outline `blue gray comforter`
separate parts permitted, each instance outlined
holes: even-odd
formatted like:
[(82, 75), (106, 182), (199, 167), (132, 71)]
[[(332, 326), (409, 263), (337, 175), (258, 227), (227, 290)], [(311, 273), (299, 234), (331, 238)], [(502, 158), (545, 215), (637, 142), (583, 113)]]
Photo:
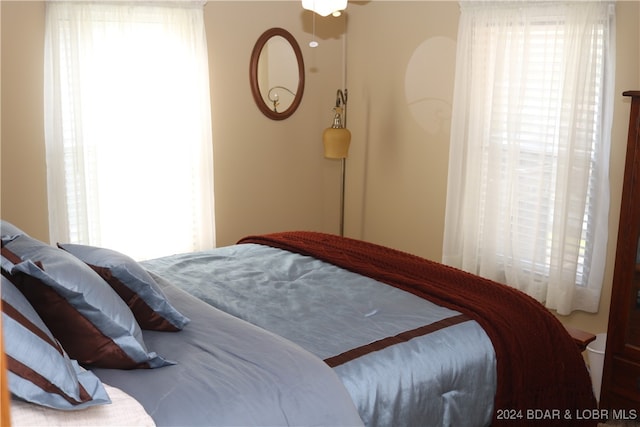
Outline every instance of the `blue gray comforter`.
[(319, 359), (292, 342), (264, 330), (214, 308), (158, 278), (159, 283), (174, 306), (192, 320), (181, 332), (142, 331), (147, 346), (167, 358), (176, 361), (177, 365), (154, 369), (123, 370), (111, 369), (92, 369), (103, 382), (121, 389), (138, 400), (159, 426), (279, 426), (283, 425), (316, 426), (356, 426), (363, 425), (348, 394), (333, 370)]
[[(448, 319), (458, 319), (461, 313), (441, 307), (401, 290), (312, 258), (261, 245), (243, 244), (190, 254), (176, 255), (144, 262), (144, 266), (151, 272), (222, 311), (273, 333), (305, 349), (319, 358), (329, 361), (354, 349), (365, 349), (358, 356), (332, 365), (347, 390), (365, 424), (369, 426), (484, 426), (491, 422), (496, 384), (495, 355), (490, 341), (476, 321), (468, 320), (447, 323)], [(392, 342), (372, 351), (368, 349), (372, 343)], [(417, 330), (423, 332), (405, 337), (405, 332)]]

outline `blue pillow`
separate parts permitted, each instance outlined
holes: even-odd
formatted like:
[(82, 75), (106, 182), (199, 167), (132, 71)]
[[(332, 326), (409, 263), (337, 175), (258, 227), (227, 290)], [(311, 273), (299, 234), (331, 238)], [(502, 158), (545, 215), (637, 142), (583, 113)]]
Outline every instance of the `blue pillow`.
[(130, 257), (119, 252), (109, 249), (76, 244), (62, 244), (58, 243), (58, 247), (70, 253), (88, 265), (104, 279), (128, 305), (142, 329), (165, 331), (180, 331), (190, 320), (176, 310), (169, 302), (159, 286), (144, 268)]
[[(8, 277), (27, 298), (52, 333), (60, 342), (71, 358), (75, 359), (81, 364), (97, 367), (126, 369), (139, 368), (154, 368), (172, 364), (153, 352), (148, 352), (143, 341), (141, 330), (129, 308), (100, 276), (85, 264), (67, 252), (22, 234), (9, 242), (3, 242), (2, 256), (12, 264)], [(7, 263), (3, 259), (3, 270)]]
[(97, 405), (107, 404), (111, 402), (100, 380), (91, 372), (80, 367), (76, 361), (71, 360), (43, 322), (30, 304), (17, 288), (2, 275), (0, 289), (2, 301), (2, 323), (5, 351), (7, 361), (9, 389), (15, 397), (33, 403), (52, 408), (64, 410), (75, 410)]
[(26, 233), (14, 225), (4, 220), (0, 220), (0, 233), (3, 240), (7, 239), (11, 240), (19, 235), (26, 235)]

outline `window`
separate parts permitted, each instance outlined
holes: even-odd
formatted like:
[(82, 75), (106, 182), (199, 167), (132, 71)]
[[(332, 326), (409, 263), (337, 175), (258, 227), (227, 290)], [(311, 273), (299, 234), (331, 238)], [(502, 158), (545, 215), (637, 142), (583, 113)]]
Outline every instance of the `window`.
[(608, 173), (611, 120), (613, 106), (614, 26), (614, 8), (611, 2), (492, 2), (462, 3), (458, 44), (443, 258), (444, 262), (482, 276), (515, 286), (564, 315), (576, 309), (597, 312), (604, 271), (609, 206)]
[(120, 249), (138, 260), (211, 247), (215, 244), (214, 228), (212, 152), (208, 65), (202, 2), (177, 2), (164, 4), (112, 2), (47, 2), (45, 55), (45, 121), (51, 242), (65, 241)]

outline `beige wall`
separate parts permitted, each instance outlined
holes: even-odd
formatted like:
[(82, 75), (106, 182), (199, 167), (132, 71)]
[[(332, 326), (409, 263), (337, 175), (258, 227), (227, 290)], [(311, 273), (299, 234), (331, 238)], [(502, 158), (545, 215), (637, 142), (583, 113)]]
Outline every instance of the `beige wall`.
[[(353, 135), (352, 146), (347, 165), (346, 235), (369, 240), (437, 260), (441, 258), (454, 59), (459, 9), (456, 1), (393, 1), (351, 2), (343, 18), (316, 18), (316, 37), (321, 45), (314, 49), (308, 48), (312, 30), (311, 15), (302, 11), (297, 1), (209, 1), (205, 7), (206, 30), (209, 43), (215, 166), (216, 222), (219, 245), (231, 244), (244, 235), (290, 229), (303, 229), (338, 232), (340, 162), (323, 159), (320, 133), (331, 121), (335, 91), (345, 83), (349, 90), (348, 123)], [(1, 2), (2, 103), (1, 150), (1, 215), (41, 239), (48, 240), (42, 101), (42, 61), (45, 2)], [(607, 259), (606, 283), (598, 315), (579, 313), (562, 320), (597, 333), (606, 329), (617, 228), (629, 102), (618, 94), (625, 90), (640, 89), (640, 37), (637, 23), (640, 18), (639, 2), (618, 2), (616, 97), (611, 164), (611, 237)], [(298, 39), (304, 57), (307, 83), (302, 103), (294, 115), (285, 121), (270, 121), (255, 108), (248, 83), (249, 56), (256, 39), (266, 28), (284, 26)]]
[[(457, 2), (373, 2), (365, 5), (353, 5), (349, 10), (348, 33), (348, 85), (351, 91), (350, 126), (353, 136), (351, 156), (349, 160), (346, 234), (400, 249), (440, 261), (445, 207), (449, 136), (455, 48), (459, 10)], [(411, 112), (411, 105), (424, 105), (420, 120), (432, 125), (425, 130)], [(409, 77), (417, 65), (421, 83), (417, 84)]]
[[(216, 220), (219, 245), (227, 245), (250, 233), (261, 233), (292, 229), (308, 229), (331, 232), (337, 231), (338, 217), (329, 213), (339, 210), (338, 185), (339, 171), (333, 163), (323, 158), (321, 133), (330, 122), (336, 89), (341, 85), (343, 73), (342, 58), (345, 18), (316, 21), (316, 36), (320, 44), (315, 50), (308, 46), (311, 36), (311, 14), (303, 11), (298, 2), (214, 2), (206, 4), (205, 15), (210, 61), (215, 175)], [(255, 42), (264, 31), (272, 27), (286, 28), (298, 41), (304, 58), (306, 82), (303, 99), (297, 111), (286, 121), (274, 121), (266, 118), (254, 104), (249, 85), (249, 57)]]
[(48, 240), (47, 197), (45, 169), (43, 98), (43, 67), (44, 7), (42, 3), (21, 2), (13, 3), (0, 2), (2, 8), (1, 23), (1, 110), (2, 114), (1, 155), (1, 172), (0, 205), (2, 217), (15, 222), (39, 238)]

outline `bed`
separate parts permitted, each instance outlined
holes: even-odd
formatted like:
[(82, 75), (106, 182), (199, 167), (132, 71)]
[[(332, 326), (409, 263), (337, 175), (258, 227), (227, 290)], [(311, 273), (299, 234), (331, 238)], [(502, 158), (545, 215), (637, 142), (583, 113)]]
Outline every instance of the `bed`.
[[(235, 245), (187, 254), (179, 254), (138, 263), (113, 250), (68, 244), (47, 245), (2, 222), (3, 316), (5, 320), (4, 290), (9, 281), (23, 294), (67, 354), (78, 375), (92, 374), (95, 388), (102, 385), (129, 397), (155, 425), (327, 425), (408, 426), (565, 425), (570, 418), (574, 425), (595, 425), (593, 418), (583, 416), (597, 407), (586, 367), (574, 342), (556, 318), (536, 302), (517, 291), (437, 263), (366, 242), (316, 232), (290, 232), (246, 237)], [(109, 303), (117, 308), (97, 307), (115, 318), (129, 308), (139, 327), (131, 326), (130, 316), (121, 321), (130, 328), (127, 338), (107, 333), (133, 361), (113, 361), (113, 352), (96, 356), (64, 335), (69, 326), (49, 319), (61, 310), (45, 313), (52, 300), (39, 301), (32, 282), (44, 272), (70, 282), (65, 290), (75, 287), (79, 268), (96, 287), (118, 294)], [(139, 280), (155, 293), (156, 302), (132, 286), (123, 290), (123, 283)], [(84, 414), (110, 405), (84, 403), (69, 410)], [(9, 356), (11, 343), (5, 328), (5, 345)], [(74, 290), (85, 296), (87, 289)]]

